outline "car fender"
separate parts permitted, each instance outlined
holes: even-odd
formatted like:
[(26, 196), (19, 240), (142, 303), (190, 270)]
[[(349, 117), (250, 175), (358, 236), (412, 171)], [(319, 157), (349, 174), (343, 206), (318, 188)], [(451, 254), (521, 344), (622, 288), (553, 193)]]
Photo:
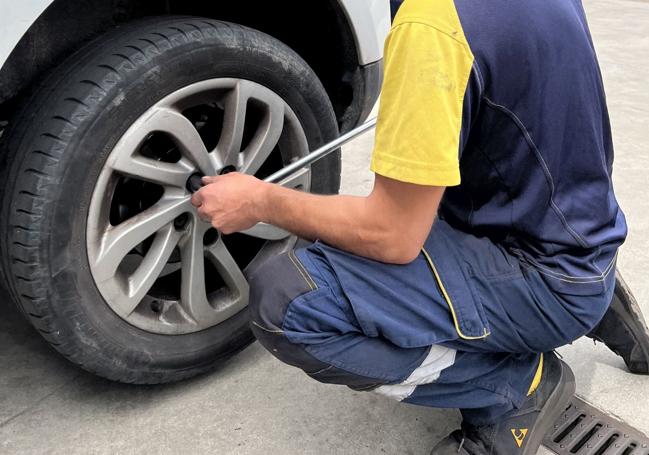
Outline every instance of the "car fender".
[(359, 61), (360, 66), (372, 63), (382, 59), (383, 55), (383, 46), (391, 25), (390, 2), (387, 0), (339, 0), (350, 24), (357, 45)]
[[(338, 0), (348, 20), (356, 41), (360, 65), (365, 65), (380, 60), (383, 55), (383, 44), (390, 27), (390, 6), (388, 0)], [(10, 0), (0, 0), (0, 11), (3, 11), (2, 27), (0, 27), (0, 68), (4, 65), (13, 50), (23, 36), (38, 18), (54, 0), (28, 0), (21, 2), (14, 2)]]
[(0, 68), (4, 65), (13, 50), (23, 36), (38, 18), (54, 0), (28, 0), (17, 2), (10, 0), (0, 0), (0, 11), (2, 11), (2, 26), (0, 26)]

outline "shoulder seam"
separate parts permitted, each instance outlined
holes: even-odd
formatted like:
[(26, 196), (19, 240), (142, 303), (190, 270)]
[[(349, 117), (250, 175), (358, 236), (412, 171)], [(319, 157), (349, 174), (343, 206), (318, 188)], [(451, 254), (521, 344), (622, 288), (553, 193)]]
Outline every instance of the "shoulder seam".
[(447, 36), (453, 40), (460, 44), (468, 50), (472, 56), (472, 53), (468, 42), (459, 39), (451, 33), (429, 22), (422, 20), (411, 19), (409, 20), (401, 21), (397, 24), (393, 26), (391, 30), (394, 30), (404, 25), (411, 24), (417, 24), (426, 26), (435, 30)]
[(486, 97), (486, 91), (484, 79), (479, 63), (474, 55), (474, 59), (472, 69), (478, 82), (480, 94), (480, 99), (481, 99)]

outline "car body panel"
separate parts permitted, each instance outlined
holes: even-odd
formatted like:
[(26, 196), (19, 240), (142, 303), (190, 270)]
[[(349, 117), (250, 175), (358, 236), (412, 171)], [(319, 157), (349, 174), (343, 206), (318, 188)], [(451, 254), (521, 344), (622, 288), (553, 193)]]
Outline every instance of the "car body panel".
[[(359, 56), (359, 64), (364, 65), (375, 62), (383, 58), (383, 46), (391, 25), (390, 2), (386, 0), (339, 0), (346, 14), (355, 37)], [(371, 21), (366, 19), (371, 17)]]
[(24, 0), (20, 2), (16, 2), (12, 0), (0, 0), (0, 10), (2, 13), (0, 16), (0, 68), (2, 67), (15, 47), (26, 32), (43, 12), (52, 2), (52, 0)]
[[(359, 65), (364, 65), (378, 61), (382, 58), (383, 50), (383, 43), (390, 27), (390, 12), (388, 0), (338, 0), (346, 14), (356, 41), (359, 59)], [(0, 69), (4, 64), (15, 47), (26, 32), (37, 19), (54, 0), (26, 0), (19, 2), (8, 0), (0, 0), (0, 43)]]

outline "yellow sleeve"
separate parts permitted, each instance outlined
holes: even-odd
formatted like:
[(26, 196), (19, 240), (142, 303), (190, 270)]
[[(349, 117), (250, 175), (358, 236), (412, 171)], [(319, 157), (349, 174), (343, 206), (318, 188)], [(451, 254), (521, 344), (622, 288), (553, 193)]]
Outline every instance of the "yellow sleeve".
[(455, 36), (429, 24), (414, 21), (397, 24), (392, 30), (385, 43), (385, 69), (371, 169), (375, 173), (404, 182), (435, 186), (453, 186), (460, 184), (459, 149), (464, 98), (473, 63), (473, 57), (460, 32)]

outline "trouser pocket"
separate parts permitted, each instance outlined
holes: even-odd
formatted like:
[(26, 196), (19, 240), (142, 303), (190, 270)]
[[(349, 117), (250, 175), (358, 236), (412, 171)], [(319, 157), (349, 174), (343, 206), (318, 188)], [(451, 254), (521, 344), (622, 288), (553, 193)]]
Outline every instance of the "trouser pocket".
[[(461, 336), (477, 338), (484, 337), (488, 332), (468, 289), (466, 280), (456, 280), (465, 291), (451, 290), (445, 281), (446, 271), (440, 271), (443, 293), (435, 279), (429, 262), (423, 252), (412, 263), (403, 265), (382, 263), (348, 253), (321, 243), (316, 243), (306, 251), (322, 268), (331, 281), (335, 280), (335, 288), (342, 305), (352, 309), (355, 321), (366, 337), (383, 337), (399, 347), (406, 348), (427, 347), (431, 345), (456, 340)], [(453, 321), (457, 321), (458, 332)]]
[(453, 324), (459, 338), (466, 340), (481, 339), (486, 337), (491, 333), (481, 300), (471, 282), (473, 275), (470, 265), (463, 261), (461, 257), (441, 232), (437, 235), (431, 235), (424, 246), (423, 253), (430, 268), (432, 276), (447, 306), (452, 318)]

